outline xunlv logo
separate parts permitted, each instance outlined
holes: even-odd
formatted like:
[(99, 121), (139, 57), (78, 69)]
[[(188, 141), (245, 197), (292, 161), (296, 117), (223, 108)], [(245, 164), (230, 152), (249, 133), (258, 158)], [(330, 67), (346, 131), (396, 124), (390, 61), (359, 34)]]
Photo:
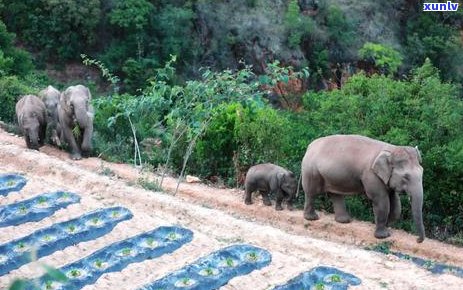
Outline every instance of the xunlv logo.
[(423, 11), (457, 11), (459, 3), (453, 3), (450, 1), (445, 2), (447, 3), (423, 3)]

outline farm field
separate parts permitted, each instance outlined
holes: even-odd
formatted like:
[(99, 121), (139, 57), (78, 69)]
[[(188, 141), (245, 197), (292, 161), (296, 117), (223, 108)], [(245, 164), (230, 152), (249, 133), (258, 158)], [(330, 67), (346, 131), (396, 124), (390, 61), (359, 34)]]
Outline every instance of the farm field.
[[(236, 189), (215, 188), (201, 184), (181, 184), (178, 194), (173, 196), (177, 181), (169, 176), (164, 182), (165, 193), (146, 190), (140, 185), (154, 182), (159, 177), (148, 171), (142, 171), (125, 164), (110, 163), (97, 158), (90, 158), (78, 161), (69, 160), (67, 153), (49, 146), (42, 147), (40, 152), (27, 149), (22, 138), (17, 137), (0, 130), (0, 174), (21, 174), (27, 181), (22, 189), (0, 196), (0, 207), (35, 198), (45, 193), (62, 192), (72, 193), (73, 201), (54, 209), (52, 213), (38, 220), (20, 222), (0, 228), (0, 246), (20, 238), (28, 236), (39, 230), (82, 217), (93, 212), (109, 208), (109, 216), (117, 209), (121, 215), (113, 224), (114, 228), (108, 232), (81, 241), (77, 240), (63, 248), (44, 254), (37, 262), (27, 263), (0, 276), (0, 290), (5, 288), (16, 278), (39, 277), (44, 273), (38, 262), (61, 268), (101, 251), (111, 251), (107, 247), (157, 229), (172, 228), (182, 229), (177, 238), (163, 234), (167, 240), (186, 238), (165, 252), (145, 255), (143, 259), (138, 259), (122, 244), (113, 250), (123, 256), (133, 255), (134, 261), (124, 261), (121, 266), (102, 274), (91, 284), (83, 285), (83, 289), (139, 289), (165, 277), (172, 277), (178, 271), (198, 262), (203, 262), (214, 252), (218, 258), (224, 249), (238, 245), (245, 245), (245, 253), (259, 253), (247, 272), (242, 275), (231, 275), (220, 289), (272, 289), (283, 285), (295, 277), (318, 267), (333, 267), (360, 279), (361, 283), (349, 289), (460, 289), (463, 284), (463, 276), (452, 273), (435, 274), (404, 259), (363, 249), (381, 242), (373, 237), (374, 224), (355, 221), (349, 224), (337, 224), (332, 215), (322, 214), (319, 221), (304, 221), (301, 210), (276, 212), (273, 207), (264, 207), (259, 197), (249, 207), (243, 203), (243, 191)], [(463, 249), (428, 239), (421, 244), (416, 244), (416, 237), (394, 229), (391, 237), (385, 240), (392, 242), (391, 250), (456, 267), (463, 267)], [(177, 288), (189, 289), (190, 277), (180, 276), (185, 285), (176, 284)], [(215, 274), (212, 267), (209, 274)], [(217, 268), (224, 266), (216, 263)]]

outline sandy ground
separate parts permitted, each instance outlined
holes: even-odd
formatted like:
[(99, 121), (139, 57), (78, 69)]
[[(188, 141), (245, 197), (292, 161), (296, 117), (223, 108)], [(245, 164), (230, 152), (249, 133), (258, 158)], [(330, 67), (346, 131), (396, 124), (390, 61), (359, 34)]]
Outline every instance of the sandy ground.
[[(213, 188), (202, 184), (181, 184), (179, 192), (173, 196), (177, 181), (172, 178), (165, 178), (163, 186), (166, 193), (149, 191), (138, 186), (140, 178), (154, 182), (158, 177), (150, 172), (143, 172), (129, 165), (109, 163), (97, 158), (90, 158), (78, 161), (69, 160), (68, 154), (50, 146), (42, 147), (40, 152), (27, 149), (22, 139), (0, 130), (0, 173), (15, 172), (24, 174), (29, 181), (23, 190), (0, 198), (1, 205), (24, 199), (48, 191), (68, 189), (81, 195), (81, 202), (58, 211), (51, 217), (38, 222), (0, 229), (0, 243), (29, 234), (39, 228), (76, 217), (91, 210), (107, 206), (120, 205), (128, 208), (134, 213), (134, 217), (117, 225), (112, 232), (95, 240), (77, 244), (43, 258), (38, 261), (59, 267), (79, 259), (111, 243), (163, 225), (179, 225), (194, 231), (194, 240), (174, 252), (156, 259), (130, 265), (120, 272), (105, 274), (94, 284), (83, 289), (136, 289), (220, 248), (237, 243), (249, 243), (269, 250), (272, 255), (271, 265), (250, 274), (233, 279), (221, 289), (268, 289), (285, 282), (303, 272), (320, 265), (333, 266), (362, 278), (362, 284), (350, 289), (462, 289), (463, 279), (449, 274), (435, 275), (408, 262), (392, 256), (363, 250), (365, 246), (379, 243), (373, 236), (374, 224), (356, 221), (349, 224), (337, 224), (331, 215), (321, 214), (321, 220), (310, 222), (303, 220), (301, 211), (275, 211), (273, 207), (266, 207), (257, 199), (253, 205), (244, 205), (242, 191), (238, 190)], [(416, 244), (416, 237), (394, 229), (391, 237), (386, 240), (393, 242), (392, 249), (408, 254), (463, 267), (463, 249), (428, 239), (421, 244)], [(35, 263), (31, 263), (0, 277), (0, 289), (6, 287), (14, 278), (39, 276), (42, 269)]]

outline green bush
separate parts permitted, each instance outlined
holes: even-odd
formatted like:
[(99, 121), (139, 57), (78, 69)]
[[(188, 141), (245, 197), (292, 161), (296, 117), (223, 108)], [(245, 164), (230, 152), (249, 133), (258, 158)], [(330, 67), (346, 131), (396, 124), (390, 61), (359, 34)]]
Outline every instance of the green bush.
[(2, 110), (0, 110), (0, 120), (6, 122), (16, 122), (15, 111), (15, 105), (16, 103), (22, 95), (35, 93), (37, 91), (35, 89), (29, 86), (23, 81), (21, 81), (18, 77), (14, 76), (7, 76), (5, 77), (0, 77), (0, 101), (2, 104)]

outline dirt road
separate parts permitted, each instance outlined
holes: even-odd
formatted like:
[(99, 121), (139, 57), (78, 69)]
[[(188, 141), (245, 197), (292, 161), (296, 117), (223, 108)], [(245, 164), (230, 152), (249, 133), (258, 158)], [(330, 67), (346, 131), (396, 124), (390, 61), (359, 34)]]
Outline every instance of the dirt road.
[[(271, 265), (246, 275), (234, 278), (221, 289), (268, 289), (285, 282), (303, 272), (320, 265), (332, 266), (353, 274), (362, 279), (362, 284), (351, 289), (462, 289), (463, 279), (450, 274), (436, 275), (409, 262), (392, 256), (363, 250), (365, 246), (379, 243), (373, 236), (374, 224), (355, 221), (349, 224), (337, 224), (332, 216), (321, 214), (321, 220), (310, 222), (303, 220), (301, 211), (276, 211), (256, 200), (254, 204), (249, 206), (244, 205), (242, 191), (238, 190), (212, 188), (201, 184), (181, 184), (179, 193), (175, 196), (170, 193), (175, 189), (176, 180), (168, 177), (164, 182), (164, 190), (168, 193), (154, 192), (141, 188), (139, 181), (150, 182), (159, 178), (150, 172), (141, 172), (129, 165), (109, 163), (97, 158), (91, 158), (78, 161), (69, 160), (67, 153), (46, 145), (38, 152), (27, 149), (22, 139), (0, 130), (0, 173), (15, 172), (22, 173), (29, 181), (23, 190), (0, 198), (0, 205), (8, 204), (43, 192), (61, 189), (77, 192), (81, 197), (81, 202), (60, 210), (54, 215), (41, 221), (1, 229), (0, 244), (28, 234), (39, 228), (72, 218), (94, 209), (106, 206), (119, 205), (129, 208), (133, 212), (134, 217), (117, 225), (113, 231), (98, 239), (78, 244), (40, 259), (39, 261), (58, 267), (79, 259), (106, 245), (162, 225), (179, 225), (194, 231), (194, 240), (173, 253), (156, 259), (130, 265), (120, 272), (105, 274), (94, 284), (84, 289), (135, 289), (159, 278), (213, 251), (235, 243), (246, 243), (267, 249), (272, 255)], [(416, 244), (416, 237), (401, 231), (393, 230), (389, 241), (393, 242), (393, 250), (457, 266), (463, 267), (463, 249), (427, 239), (421, 244)], [(14, 278), (37, 276), (42, 271), (34, 262), (0, 277), (0, 288), (6, 287)]]

